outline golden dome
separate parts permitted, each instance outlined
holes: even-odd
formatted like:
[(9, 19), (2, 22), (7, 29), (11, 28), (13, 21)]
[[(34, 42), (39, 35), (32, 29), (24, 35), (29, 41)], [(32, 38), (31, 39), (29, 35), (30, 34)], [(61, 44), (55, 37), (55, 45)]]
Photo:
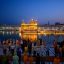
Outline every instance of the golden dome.
[(37, 24), (37, 22), (36, 21), (32, 19), (29, 24)]

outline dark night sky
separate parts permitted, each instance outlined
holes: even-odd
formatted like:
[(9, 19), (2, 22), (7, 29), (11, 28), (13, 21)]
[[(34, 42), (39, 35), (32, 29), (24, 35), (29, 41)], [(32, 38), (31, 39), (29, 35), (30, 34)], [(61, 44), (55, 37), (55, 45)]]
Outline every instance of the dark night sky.
[(56, 23), (54, 22), (59, 22), (64, 23), (63, 20), (64, 22), (64, 0), (0, 0), (0, 24), (20, 24), (22, 20), (26, 20), (24, 21), (27, 22), (31, 20), (32, 18), (38, 20), (38, 22), (43, 24), (48, 23), (49, 20), (51, 24)]

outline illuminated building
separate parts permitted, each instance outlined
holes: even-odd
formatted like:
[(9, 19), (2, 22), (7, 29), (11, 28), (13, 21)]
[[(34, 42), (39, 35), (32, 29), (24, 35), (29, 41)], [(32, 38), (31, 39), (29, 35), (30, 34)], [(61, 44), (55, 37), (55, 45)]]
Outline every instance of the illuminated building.
[(27, 24), (24, 22), (23, 21), (19, 30), (21, 32), (19, 33), (22, 39), (28, 40), (29, 39), (31, 41), (36, 41), (39, 34), (40, 35), (52, 35), (50, 34), (57, 35), (64, 35), (64, 31), (62, 30), (58, 30), (59, 27), (53, 26), (49, 26), (51, 25), (43, 27), (42, 25), (42, 27), (38, 26), (38, 23), (34, 20), (33, 19)]
[(30, 39), (28, 40), (33, 41), (37, 40), (37, 38), (38, 26), (37, 22), (35, 20), (31, 20), (29, 24), (27, 24), (23, 22), (22, 23), (20, 29), (19, 29), (21, 34), (21, 38), (26, 40)]

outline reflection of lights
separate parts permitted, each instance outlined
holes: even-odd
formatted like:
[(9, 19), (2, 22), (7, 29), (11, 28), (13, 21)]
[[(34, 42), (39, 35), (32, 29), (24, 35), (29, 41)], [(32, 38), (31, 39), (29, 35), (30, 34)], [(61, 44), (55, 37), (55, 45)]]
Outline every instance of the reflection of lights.
[(10, 32), (10, 36), (12, 33), (13, 32)]
[(9, 32), (6, 33), (9, 34)]
[(21, 33), (19, 33), (20, 38), (21, 37)]
[(3, 30), (3, 35), (5, 33)]
[(44, 36), (46, 36), (46, 33), (44, 33)]
[(43, 34), (44, 32), (45, 31), (40, 31), (40, 34)]

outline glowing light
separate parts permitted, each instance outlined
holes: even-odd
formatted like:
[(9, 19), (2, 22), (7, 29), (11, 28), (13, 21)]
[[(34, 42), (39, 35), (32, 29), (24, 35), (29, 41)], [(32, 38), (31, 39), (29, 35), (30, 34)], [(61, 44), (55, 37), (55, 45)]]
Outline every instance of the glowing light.
[[(20, 28), (19, 29), (19, 33), (20, 31), (19, 35), (24, 39), (28, 39), (32, 41), (37, 40), (37, 22), (32, 19), (29, 24), (25, 24), (23, 21)], [(21, 32), (21, 36), (20, 34)]]
[(46, 36), (46, 33), (44, 33), (44, 36)]
[(57, 35), (62, 34), (60, 35), (64, 35), (64, 31), (53, 30), (49, 30), (43, 29), (43, 31), (41, 27), (38, 27), (38, 23), (34, 20), (32, 20), (27, 24), (24, 22), (23, 21), (20, 28), (19, 26), (19, 36), (23, 39), (27, 39), (25, 40), (30, 39), (28, 40), (33, 41), (37, 40), (37, 36), (43, 34), (41, 35), (46, 35), (44, 36), (52, 34)]
[(3, 36), (5, 32), (3, 30)]

